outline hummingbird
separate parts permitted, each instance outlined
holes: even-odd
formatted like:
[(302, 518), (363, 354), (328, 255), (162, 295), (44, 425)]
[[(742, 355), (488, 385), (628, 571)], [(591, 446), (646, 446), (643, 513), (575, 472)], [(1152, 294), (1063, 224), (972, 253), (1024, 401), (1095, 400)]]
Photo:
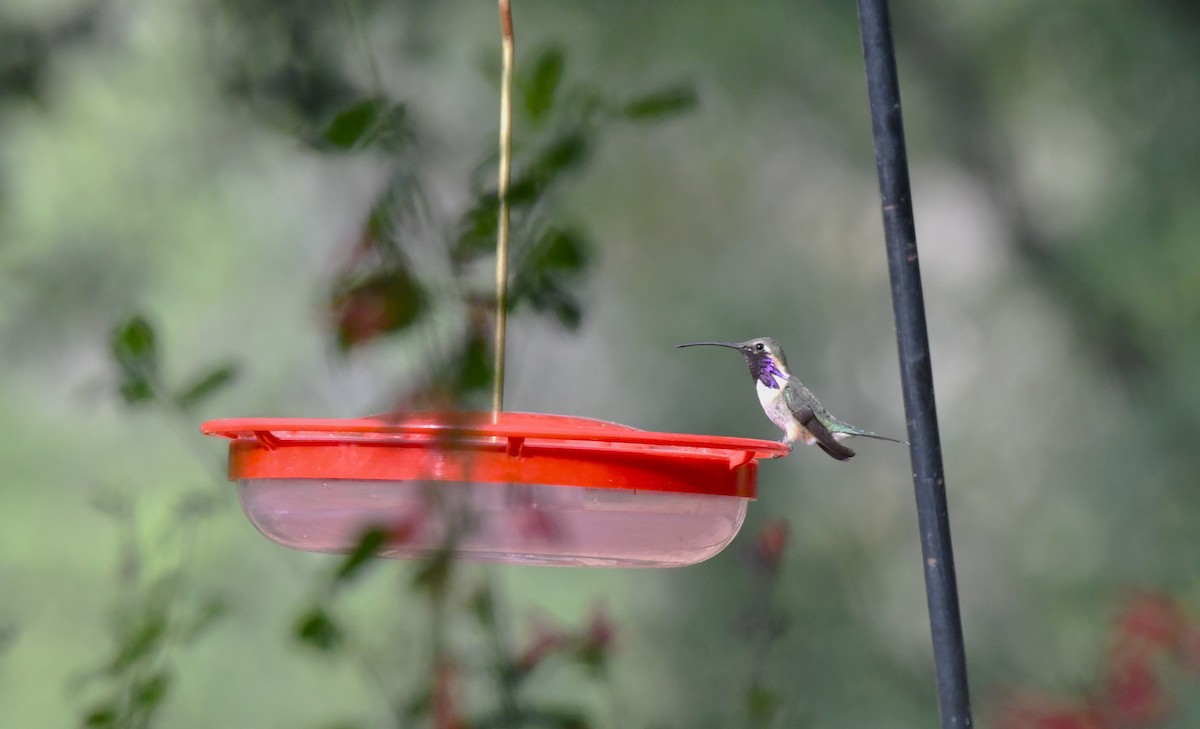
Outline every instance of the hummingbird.
[(755, 384), (760, 403), (768, 418), (786, 433), (781, 441), (790, 447), (797, 439), (809, 445), (816, 445), (833, 458), (840, 461), (849, 460), (856, 452), (838, 441), (853, 436), (864, 437), (900, 443), (905, 442), (855, 427), (834, 417), (801, 382), (790, 374), (783, 350), (773, 338), (762, 337), (738, 343), (710, 341), (681, 344), (677, 348), (696, 346), (719, 346), (738, 350), (744, 356)]

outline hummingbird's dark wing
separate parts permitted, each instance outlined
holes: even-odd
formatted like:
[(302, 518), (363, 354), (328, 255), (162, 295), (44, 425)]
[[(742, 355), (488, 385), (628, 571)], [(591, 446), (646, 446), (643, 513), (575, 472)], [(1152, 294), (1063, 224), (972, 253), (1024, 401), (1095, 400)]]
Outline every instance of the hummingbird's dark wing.
[(802, 406), (792, 412), (800, 424), (812, 434), (816, 440), (816, 444), (826, 453), (837, 460), (844, 461), (849, 459), (855, 455), (855, 451), (837, 441), (832, 434), (815, 414), (811, 408), (806, 406)]

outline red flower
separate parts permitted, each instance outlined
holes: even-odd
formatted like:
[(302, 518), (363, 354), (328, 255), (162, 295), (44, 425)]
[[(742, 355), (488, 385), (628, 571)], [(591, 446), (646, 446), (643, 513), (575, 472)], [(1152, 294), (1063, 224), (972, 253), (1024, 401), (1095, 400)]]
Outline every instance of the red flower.
[(1154, 724), (1166, 716), (1167, 701), (1162, 683), (1156, 674), (1150, 658), (1144, 655), (1127, 654), (1113, 658), (1105, 679), (1106, 701), (1119, 726), (1139, 727)]
[(523, 674), (533, 670), (546, 658), (562, 649), (571, 642), (570, 636), (558, 629), (539, 624), (534, 629), (534, 634), (528, 644), (520, 653), (514, 663), (515, 669)]
[(599, 649), (609, 649), (613, 643), (615, 632), (615, 626), (604, 610), (597, 606), (593, 611), (591, 619), (584, 636), (584, 642)]
[(533, 637), (528, 644), (518, 655), (514, 662), (515, 669), (522, 673), (530, 671), (551, 655), (558, 653), (570, 655), (592, 670), (601, 670), (605, 665), (614, 640), (615, 630), (613, 622), (602, 609), (596, 608), (588, 625), (577, 631), (568, 632), (556, 627), (548, 627), (544, 624), (535, 624)]
[(1148, 729), (1159, 726), (1168, 718), (1171, 707), (1164, 676), (1178, 676), (1174, 666), (1181, 664), (1188, 670), (1200, 673), (1200, 624), (1192, 624), (1185, 617), (1180, 602), (1171, 596), (1156, 592), (1144, 592), (1134, 597), (1120, 614), (1113, 630), (1113, 639), (1105, 659), (1105, 667), (1089, 694), (1096, 698), (1086, 704), (1074, 704), (1029, 697), (1007, 702), (996, 729)]
[(392, 547), (397, 547), (409, 543), (418, 533), (423, 526), (426, 519), (425, 511), (421, 511), (391, 522), (387, 527), (385, 545)]
[(1191, 623), (1185, 626), (1181, 631), (1178, 644), (1180, 659), (1188, 671), (1200, 674), (1200, 624)]
[(769, 519), (762, 527), (757, 536), (754, 548), (754, 563), (765, 569), (773, 571), (778, 569), (785, 549), (789, 533), (789, 528), (787, 522), (781, 519)]
[(1149, 647), (1166, 649), (1175, 645), (1179, 639), (1183, 622), (1180, 607), (1175, 599), (1160, 593), (1145, 593), (1132, 601), (1126, 608), (1120, 617), (1117, 630), (1119, 639), (1132, 639), (1145, 644)]
[(531, 504), (521, 506), (516, 516), (516, 524), (518, 532), (523, 536), (532, 540), (550, 544), (558, 543), (564, 541), (564, 530), (559, 521), (550, 513)]
[(593, 671), (602, 671), (606, 665), (615, 634), (615, 630), (612, 622), (601, 608), (597, 607), (593, 612), (591, 620), (586, 628), (579, 633), (576, 638), (576, 655), (581, 662)]
[(435, 729), (463, 729), (465, 725), (458, 711), (457, 701), (458, 697), (458, 670), (454, 663), (447, 659), (442, 659), (436, 664), (432, 694), (432, 704)]
[(343, 351), (348, 351), (356, 346), (410, 326), (426, 309), (426, 296), (419, 282), (407, 268), (397, 263), (362, 274), (343, 273), (335, 283), (329, 302), (331, 317), (339, 345)]
[(1014, 699), (1000, 712), (1000, 718), (996, 725), (996, 729), (1113, 729), (1113, 725), (1108, 722), (1100, 711), (1089, 705), (1064, 702), (1043, 697), (1027, 696)]

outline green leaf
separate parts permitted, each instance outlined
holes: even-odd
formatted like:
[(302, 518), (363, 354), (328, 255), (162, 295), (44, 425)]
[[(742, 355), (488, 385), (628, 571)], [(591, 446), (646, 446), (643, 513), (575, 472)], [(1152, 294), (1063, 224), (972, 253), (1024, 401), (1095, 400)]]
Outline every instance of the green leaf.
[(239, 368), (235, 363), (229, 362), (217, 366), (196, 378), (176, 395), (175, 400), (176, 404), (180, 409), (187, 410), (197, 405), (234, 380), (238, 374)]
[(494, 597), (489, 587), (481, 584), (472, 594), (468, 603), (468, 610), (482, 626), (490, 630), (494, 630), (496, 626), (495, 621), (496, 619)]
[(359, 101), (337, 113), (331, 121), (319, 134), (318, 145), (336, 150), (348, 151), (376, 144), (390, 150), (397, 149), (412, 138), (412, 131), (408, 120), (406, 108), (401, 104), (393, 105), (383, 98), (373, 97)]
[(421, 215), (423, 202), (426, 197), (420, 179), (413, 168), (406, 165), (393, 170), (385, 188), (376, 199), (370, 211), (364, 231), (362, 243), (384, 255), (399, 254), (396, 231), (408, 221), (415, 220)]
[(458, 378), (455, 384), (459, 395), (487, 389), (491, 386), (493, 374), (493, 362), (491, 346), (482, 334), (476, 333), (470, 336), (459, 358)]
[(343, 641), (343, 635), (341, 630), (322, 606), (315, 605), (296, 622), (294, 629), (294, 637), (303, 644), (322, 652), (331, 652), (340, 647)]
[(440, 353), (439, 361), (429, 369), (433, 374), (426, 383), (409, 395), (408, 400), (422, 408), (457, 409), (475, 407), (481, 393), (489, 389), (493, 375), (489, 333), (472, 328), (463, 334), (456, 346), (447, 348)]
[(109, 339), (109, 352), (119, 370), (118, 390), (126, 403), (132, 405), (143, 403), (153, 399), (158, 375), (158, 351), (154, 329), (145, 318), (139, 315), (134, 315), (114, 327)]
[(192, 618), (182, 634), (182, 642), (187, 643), (193, 642), (206, 632), (228, 613), (228, 607), (224, 600), (215, 597), (208, 599)]
[(538, 273), (554, 272), (559, 273), (577, 273), (582, 271), (588, 263), (590, 258), (587, 244), (583, 237), (571, 230), (552, 228), (540, 237), (537, 243), (537, 252), (529, 264)]
[(156, 336), (153, 328), (145, 318), (139, 315), (134, 315), (114, 328), (111, 344), (112, 353), (119, 363), (130, 366), (156, 363)]
[(774, 692), (756, 683), (747, 690), (745, 697), (746, 710), (750, 718), (760, 725), (769, 725), (777, 713), (782, 703), (781, 698)]
[(371, 528), (362, 533), (353, 552), (347, 555), (335, 573), (333, 578), (335, 582), (345, 582), (358, 575), (362, 568), (371, 562), (385, 542), (387, 535), (385, 530), (378, 528)]
[(227, 500), (222, 496), (210, 490), (203, 491), (199, 490), (192, 490), (182, 494), (175, 506), (175, 514), (181, 524), (186, 521), (203, 519), (210, 516), (228, 505)]
[(578, 329), (582, 322), (583, 313), (581, 304), (573, 297), (565, 292), (561, 292), (559, 296), (554, 297), (547, 308), (566, 329), (573, 331)]
[(169, 675), (164, 671), (159, 671), (144, 680), (137, 682), (133, 688), (133, 701), (136, 708), (147, 714), (152, 713), (161, 703), (165, 697), (170, 684)]
[(514, 193), (521, 183), (533, 185), (531, 201), (536, 199), (549, 185), (563, 173), (579, 167), (587, 158), (590, 151), (590, 145), (586, 136), (578, 129), (559, 136), (539, 151), (526, 167), (524, 173), (514, 187)]
[(407, 719), (412, 720), (416, 720), (424, 718), (430, 714), (432, 710), (432, 689), (427, 687), (415, 692), (412, 698), (404, 704), (401, 710), (403, 716)]
[(622, 115), (628, 119), (638, 121), (653, 121), (679, 115), (692, 110), (698, 105), (698, 97), (694, 88), (690, 85), (679, 85), (658, 90), (632, 100), (624, 105), (620, 111)]
[(484, 255), (495, 250), (499, 207), (498, 198), (495, 191), (479, 195), (459, 222), (458, 233), (451, 251), (451, 258), (456, 265), (461, 266)]
[(552, 314), (567, 329), (574, 330), (582, 323), (582, 306), (575, 296), (567, 289), (561, 281), (551, 275), (538, 278), (523, 279), (519, 287), (514, 287), (517, 293), (510, 300), (510, 310), (515, 310), (518, 306), (526, 303), (539, 313)]
[[(577, 129), (560, 135), (538, 150), (514, 179), (509, 190), (508, 200), (511, 209), (527, 209), (539, 202), (543, 195), (562, 175), (583, 165), (590, 154), (591, 146), (586, 135)], [(479, 193), (460, 221), (458, 227), (458, 234), (451, 252), (452, 259), (456, 265), (462, 265), (494, 251), (499, 217), (499, 198), (495, 189)]]
[(584, 714), (578, 709), (567, 707), (548, 707), (544, 708), (529, 709), (525, 712), (529, 724), (539, 726), (550, 727), (554, 729), (588, 729), (592, 726)]
[(119, 393), (124, 401), (129, 405), (137, 405), (151, 401), (154, 397), (154, 390), (148, 378), (142, 377), (135, 378), (127, 378), (121, 381), (119, 385)]
[(453, 550), (448, 548), (442, 548), (430, 555), (421, 565), (414, 578), (413, 583), (416, 588), (433, 593), (439, 593), (444, 590), (449, 580), (453, 564)]
[(106, 702), (106, 703), (92, 709), (84, 719), (84, 726), (100, 728), (109, 727), (114, 727), (117, 725), (118, 713), (114, 702)]
[(582, 308), (572, 288), (589, 263), (591, 256), (586, 240), (573, 230), (551, 227), (539, 235), (529, 251), (523, 256), (511, 287), (510, 305), (513, 310), (526, 303), (536, 311), (554, 315), (565, 328), (574, 329), (580, 325), (582, 318)]
[(119, 674), (160, 647), (166, 635), (167, 627), (166, 615), (159, 611), (155, 611), (145, 617), (140, 626), (126, 637), (117, 655), (108, 667), (108, 671), (112, 674)]
[(406, 107), (402, 104), (396, 104), (389, 107), (376, 126), (371, 143), (383, 150), (390, 153), (397, 153), (412, 145), (417, 136)]
[(524, 92), (524, 106), (533, 122), (540, 121), (552, 107), (564, 70), (564, 55), (561, 49), (551, 48), (544, 51), (534, 60), (531, 72), (526, 80), (521, 85)]
[(575, 650), (575, 658), (589, 671), (597, 675), (603, 674), (606, 670), (609, 663), (609, 652), (606, 646), (585, 641)]
[(89, 502), (92, 507), (102, 514), (119, 522), (129, 521), (134, 514), (133, 500), (128, 494), (111, 487), (100, 487), (93, 493)]
[(350, 149), (355, 147), (366, 137), (380, 117), (385, 104), (379, 98), (370, 98), (358, 102), (340, 111), (322, 132), (321, 139), (332, 147), (343, 149)]

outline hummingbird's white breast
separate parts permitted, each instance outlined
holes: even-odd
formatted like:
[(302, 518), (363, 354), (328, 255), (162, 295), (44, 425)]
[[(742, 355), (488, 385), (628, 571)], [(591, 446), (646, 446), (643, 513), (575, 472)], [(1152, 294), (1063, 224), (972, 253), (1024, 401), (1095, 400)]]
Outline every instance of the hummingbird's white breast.
[(756, 380), (756, 390), (760, 404), (768, 417), (776, 426), (788, 432), (790, 426), (794, 425), (794, 419), (783, 397), (783, 389), (787, 383), (787, 377), (779, 374), (769, 374), (777, 387), (769, 387), (760, 380)]

